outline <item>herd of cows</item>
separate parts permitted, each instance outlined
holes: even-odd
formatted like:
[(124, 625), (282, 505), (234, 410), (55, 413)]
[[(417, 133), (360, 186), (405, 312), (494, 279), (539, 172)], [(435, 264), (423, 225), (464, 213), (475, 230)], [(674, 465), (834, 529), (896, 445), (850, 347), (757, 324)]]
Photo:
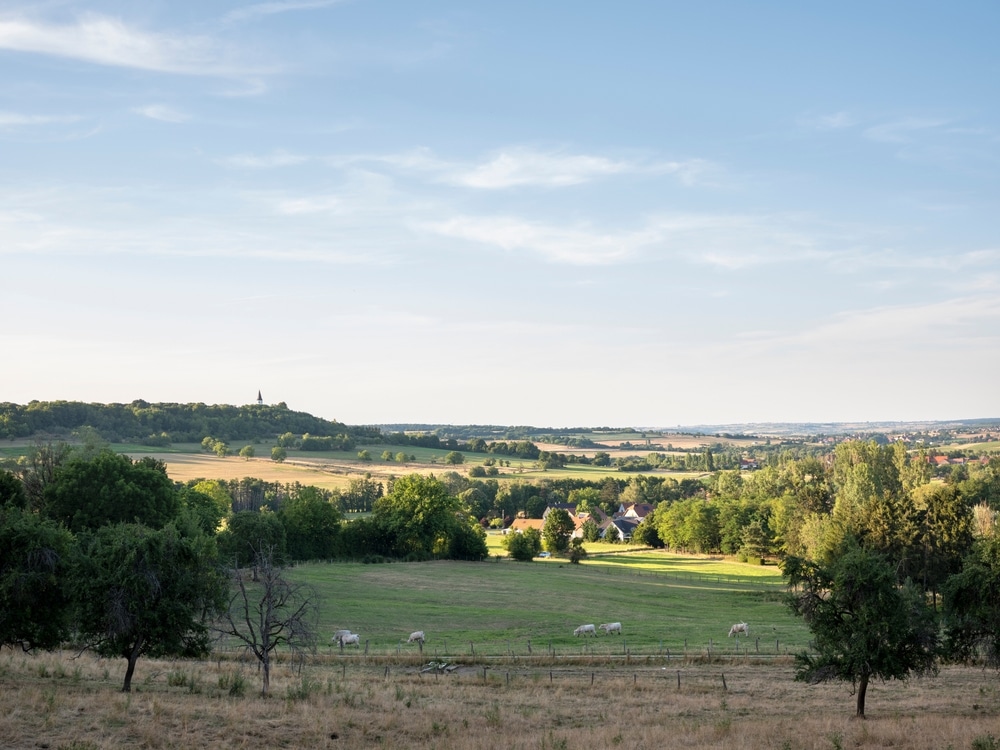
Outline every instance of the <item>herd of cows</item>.
[[(592, 635), (597, 638), (597, 630), (602, 629), (607, 636), (613, 633), (622, 635), (622, 622), (612, 622), (598, 625), (590, 624), (585, 624), (578, 627), (573, 631), (574, 636), (583, 636)], [(336, 631), (332, 639), (342, 649), (348, 645), (354, 645), (360, 648), (360, 635), (344, 629)], [(740, 622), (732, 625), (729, 631), (729, 637), (744, 635), (749, 638), (750, 632), (749, 625), (745, 622)], [(417, 643), (422, 648), (425, 641), (425, 634), (423, 630), (412, 632), (405, 643)]]

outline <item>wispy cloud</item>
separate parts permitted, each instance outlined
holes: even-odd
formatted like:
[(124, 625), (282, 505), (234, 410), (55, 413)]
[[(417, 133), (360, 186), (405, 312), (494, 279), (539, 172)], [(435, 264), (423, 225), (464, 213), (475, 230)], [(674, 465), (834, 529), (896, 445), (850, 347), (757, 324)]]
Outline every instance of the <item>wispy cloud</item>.
[(149, 32), (135, 28), (116, 18), (92, 14), (65, 25), (55, 25), (22, 18), (0, 18), (0, 49), (57, 56), (100, 65), (121, 67), (168, 73), (201, 76), (234, 76), (265, 72), (259, 67), (234, 63), (216, 41), (208, 37)]
[(625, 160), (598, 155), (544, 151), (523, 147), (512, 147), (495, 153), (482, 160), (469, 162), (441, 159), (425, 148), (397, 154), (328, 157), (326, 161), (332, 166), (342, 167), (360, 163), (382, 164), (398, 170), (431, 174), (435, 182), (482, 190), (501, 190), (520, 187), (556, 188), (573, 186), (619, 175), (674, 175), (684, 183), (690, 185), (701, 181), (701, 177), (718, 168), (701, 158), (681, 161)]
[(324, 196), (314, 196), (306, 198), (290, 198), (281, 200), (275, 205), (275, 209), (279, 214), (288, 215), (316, 214), (321, 213), (325, 214), (342, 212), (346, 204), (341, 196), (331, 195)]
[(641, 232), (616, 234), (602, 233), (585, 226), (566, 228), (530, 222), (513, 217), (471, 217), (467, 216), (423, 224), (422, 228), (447, 237), (497, 246), (506, 250), (524, 250), (538, 253), (553, 261), (584, 265), (605, 264), (631, 256), (652, 239)]
[(727, 270), (735, 270), (768, 263), (824, 259), (829, 253), (820, 248), (817, 240), (783, 218), (693, 214), (651, 217), (635, 229), (611, 231), (586, 224), (561, 226), (511, 217), (458, 216), (441, 221), (424, 222), (420, 228), (443, 236), (495, 246), (507, 251), (517, 250), (535, 253), (552, 262), (582, 265), (611, 264), (630, 260), (645, 255), (669, 255), (694, 264), (708, 265)]
[(39, 125), (44, 125), (56, 123), (67, 123), (78, 122), (81, 118), (77, 116), (30, 115), (18, 113), (0, 111), (0, 127), (17, 127)]
[(840, 342), (854, 343), (920, 337), (926, 340), (932, 333), (938, 334), (962, 331), (975, 336), (977, 331), (996, 339), (997, 325), (1000, 321), (1000, 297), (990, 296), (967, 296), (925, 304), (890, 306), (844, 312), (810, 329), (776, 339), (774, 343), (807, 345), (813, 347)]
[(283, 2), (271, 2), (259, 3), (242, 7), (228, 13), (223, 19), (228, 22), (252, 20), (252, 19), (290, 12), (321, 9), (342, 3), (346, 0), (287, 0)]
[(935, 130), (949, 123), (948, 119), (933, 118), (907, 117), (867, 128), (864, 132), (865, 137), (878, 142), (895, 143), (908, 143), (914, 140), (915, 135), (923, 131)]
[(835, 130), (849, 128), (857, 124), (855, 117), (844, 111), (839, 112), (815, 115), (809, 115), (798, 118), (798, 123), (803, 126), (820, 130)]
[(171, 123), (181, 123), (189, 120), (190, 116), (165, 105), (153, 104), (133, 109), (135, 113), (154, 120)]
[(265, 169), (290, 166), (300, 164), (308, 161), (309, 157), (292, 153), (282, 150), (277, 150), (267, 155), (258, 155), (246, 154), (236, 155), (217, 160), (217, 162), (225, 166), (248, 169)]

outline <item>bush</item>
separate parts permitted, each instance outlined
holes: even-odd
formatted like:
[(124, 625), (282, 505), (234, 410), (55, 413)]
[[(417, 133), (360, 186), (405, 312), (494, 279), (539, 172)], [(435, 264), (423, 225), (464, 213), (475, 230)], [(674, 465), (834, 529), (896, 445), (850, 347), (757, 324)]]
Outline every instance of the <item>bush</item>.
[(231, 697), (241, 697), (245, 694), (246, 686), (246, 682), (245, 678), (241, 672), (230, 672), (229, 674), (221, 675), (218, 681), (218, 685), (220, 689), (226, 691)]

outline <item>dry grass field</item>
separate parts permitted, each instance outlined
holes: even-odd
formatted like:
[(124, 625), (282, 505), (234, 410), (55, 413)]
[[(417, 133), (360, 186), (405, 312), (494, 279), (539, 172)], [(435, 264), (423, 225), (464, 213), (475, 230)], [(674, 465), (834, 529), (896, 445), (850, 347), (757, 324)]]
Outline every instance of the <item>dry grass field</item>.
[(118, 692), (125, 663), (69, 653), (30, 655), (5, 649), (0, 655), (0, 746), (13, 749), (92, 750), (111, 748), (401, 748), (548, 750), (558, 748), (719, 748), (731, 750), (849, 748), (989, 748), (988, 736), (1000, 739), (1000, 683), (995, 672), (947, 667), (936, 677), (902, 683), (875, 684), (868, 693), (868, 720), (855, 721), (849, 684), (809, 686), (794, 682), (788, 659), (768, 663), (661, 661), (624, 665), (516, 661), (466, 665), (448, 674), (420, 673), (422, 662), (323, 654), (300, 670), (280, 663), (272, 677), (272, 696), (259, 698), (259, 678), (252, 665), (227, 660), (189, 661), (140, 660), (132, 695)]
[(227, 480), (251, 477), (269, 482), (288, 483), (296, 482), (328, 489), (346, 488), (351, 478), (356, 478), (361, 472), (352, 473), (342, 468), (335, 471), (319, 462), (297, 460), (278, 463), (266, 458), (253, 458), (248, 460), (235, 456), (220, 458), (214, 455), (202, 453), (148, 453), (166, 464), (168, 474), (174, 481), (185, 482), (195, 479), (214, 479)]

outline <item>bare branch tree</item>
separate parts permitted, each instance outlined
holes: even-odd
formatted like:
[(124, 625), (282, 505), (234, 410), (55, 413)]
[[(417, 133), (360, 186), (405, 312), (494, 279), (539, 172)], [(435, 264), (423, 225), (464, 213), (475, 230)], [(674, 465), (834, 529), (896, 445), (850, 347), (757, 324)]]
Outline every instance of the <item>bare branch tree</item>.
[(273, 656), (280, 647), (294, 654), (316, 653), (318, 604), (316, 593), (309, 585), (287, 581), (281, 568), (273, 563), (273, 547), (260, 544), (254, 548), (256, 579), (243, 569), (235, 568), (228, 607), (216, 630), (223, 635), (237, 639), (260, 663), (263, 675), (262, 696), (268, 696), (270, 681), (270, 670)]

